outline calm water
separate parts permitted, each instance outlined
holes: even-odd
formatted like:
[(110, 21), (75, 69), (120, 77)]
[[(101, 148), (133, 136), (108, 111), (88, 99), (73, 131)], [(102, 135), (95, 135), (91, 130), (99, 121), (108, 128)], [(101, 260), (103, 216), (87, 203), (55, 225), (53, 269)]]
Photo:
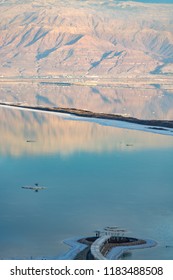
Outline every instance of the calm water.
[[(105, 127), (98, 124), (73, 120), (66, 120), (56, 115), (20, 111), (0, 108), (0, 221), (0, 259), (15, 258), (34, 258), (61, 255), (69, 248), (62, 243), (64, 239), (75, 236), (82, 236), (93, 235), (93, 231), (107, 226), (116, 225), (127, 228), (133, 237), (150, 238), (155, 240), (159, 243), (156, 248), (134, 252), (130, 258), (135, 259), (173, 259), (173, 174), (172, 170), (173, 162), (173, 137), (110, 127)], [(48, 188), (37, 193), (30, 190), (20, 188), (25, 185), (33, 185), (37, 183)], [(26, 140), (35, 140), (31, 144)]]
[(74, 85), (70, 86), (63, 86), (58, 83), (7, 83), (0, 83), (0, 100), (3, 102), (12, 102), (14, 103), (19, 102), (26, 103), (32, 106), (35, 105), (51, 106), (66, 107), (70, 107), (98, 112), (118, 114), (129, 116), (142, 119), (166, 119), (173, 120), (173, 85), (163, 85), (155, 84), (142, 86), (136, 85), (103, 86), (79, 86)]

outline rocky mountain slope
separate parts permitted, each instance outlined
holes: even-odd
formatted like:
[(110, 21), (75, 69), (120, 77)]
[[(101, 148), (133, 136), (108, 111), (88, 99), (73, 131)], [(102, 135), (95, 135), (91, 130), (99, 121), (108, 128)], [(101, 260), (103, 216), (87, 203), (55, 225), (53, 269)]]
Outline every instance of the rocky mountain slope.
[(146, 4), (134, 2), (113, 1), (100, 1), (92, 0), (86, 1), (78, 0), (56, 0), (43, 1), (39, 0), (31, 1), (14, 0), (8, 1), (0, 1), (0, 76), (57, 76), (63, 74), (77, 76), (113, 76), (117, 75), (128, 76), (151, 74), (169, 74), (173, 73), (173, 5), (163, 4)]

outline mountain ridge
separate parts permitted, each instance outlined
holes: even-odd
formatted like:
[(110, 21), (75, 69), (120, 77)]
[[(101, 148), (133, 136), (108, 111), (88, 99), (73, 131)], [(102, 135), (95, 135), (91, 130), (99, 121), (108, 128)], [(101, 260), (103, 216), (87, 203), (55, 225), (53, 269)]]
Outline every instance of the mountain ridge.
[(173, 22), (172, 18), (173, 10), (173, 5), (163, 4), (147, 4), (134, 2), (106, 1), (69, 1), (58, 1), (50, 0), (47, 2), (38, 0), (33, 2), (29, 0), (24, 3), (21, 1), (7, 1), (6, 5), (1, 3), (0, 8), (1, 14), (0, 31), (1, 29), (0, 44), (0, 76), (36, 76), (69, 74), (82, 75), (103, 75), (107, 76), (114, 75), (122, 75), (126, 76), (130, 73), (131, 75), (152, 74), (173, 74)]

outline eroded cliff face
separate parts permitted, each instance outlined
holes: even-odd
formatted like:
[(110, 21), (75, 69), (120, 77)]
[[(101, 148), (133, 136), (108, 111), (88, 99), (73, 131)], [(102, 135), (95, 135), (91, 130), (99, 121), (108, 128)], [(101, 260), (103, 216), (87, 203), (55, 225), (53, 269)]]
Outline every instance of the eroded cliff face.
[(144, 75), (149, 73), (156, 74), (169, 74), (173, 73), (173, 23), (172, 19), (173, 11), (173, 5), (159, 4), (146, 4), (134, 2), (102, 1), (79, 1), (75, 0), (57, 1), (53, 0), (45, 1), (16, 1), (18, 0), (10, 1), (1, 1), (0, 8), (1, 19), (0, 24), (0, 76), (43, 76), (50, 75), (54, 76), (64, 74), (76, 75), (105, 76), (113, 76), (123, 75), (127, 76)]
[(172, 137), (149, 133), (118, 128), (99, 125), (99, 124), (91, 122), (64, 119), (57, 115), (51, 115), (43, 113), (29, 112), (21, 111), (17, 110), (0, 108), (0, 119), (1, 117), (0, 128), (1, 133), (0, 142), (0, 153), (2, 156), (7, 155), (18, 156), (35, 155), (56, 153), (62, 156), (68, 156), (77, 152), (90, 152), (94, 153), (120, 151), (129, 152), (133, 150), (137, 150), (155, 148), (167, 148), (173, 146)]

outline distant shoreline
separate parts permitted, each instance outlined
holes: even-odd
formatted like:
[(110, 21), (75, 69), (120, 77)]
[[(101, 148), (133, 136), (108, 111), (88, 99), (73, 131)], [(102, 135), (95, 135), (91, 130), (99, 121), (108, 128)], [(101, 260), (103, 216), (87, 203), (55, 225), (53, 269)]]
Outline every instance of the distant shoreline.
[(173, 81), (173, 76), (172, 74), (162, 75), (155, 75), (149, 74), (151, 75), (137, 76), (132, 75), (126, 76), (120, 75), (115, 77), (113, 76), (78, 76), (74, 76), (70, 74), (65, 74), (63, 75), (54, 76), (46, 77), (35, 76), (17, 77), (19, 76), (14, 77), (10, 77), (0, 76), (0, 83), (32, 83), (30, 84), (38, 83), (50, 85), (73, 86), (71, 85), (82, 86), (99, 86), (110, 87), (128, 85), (136, 85), (140, 86), (147, 85), (155, 85), (159, 84), (160, 85), (171, 86), (172, 89), (173, 84), (172, 79)]
[(158, 130), (165, 130), (170, 128), (171, 130), (173, 127), (173, 120), (149, 120), (139, 119), (132, 117), (128, 117), (120, 115), (113, 114), (97, 113), (91, 111), (79, 109), (72, 108), (54, 107), (33, 106), (25, 105), (21, 104), (7, 103), (0, 102), (0, 106), (6, 106), (15, 108), (30, 109), (43, 112), (45, 111), (48, 112), (61, 113), (70, 114), (78, 117), (91, 118), (109, 120), (113, 120), (126, 122), (136, 124), (149, 126), (147, 127), (153, 129)]

